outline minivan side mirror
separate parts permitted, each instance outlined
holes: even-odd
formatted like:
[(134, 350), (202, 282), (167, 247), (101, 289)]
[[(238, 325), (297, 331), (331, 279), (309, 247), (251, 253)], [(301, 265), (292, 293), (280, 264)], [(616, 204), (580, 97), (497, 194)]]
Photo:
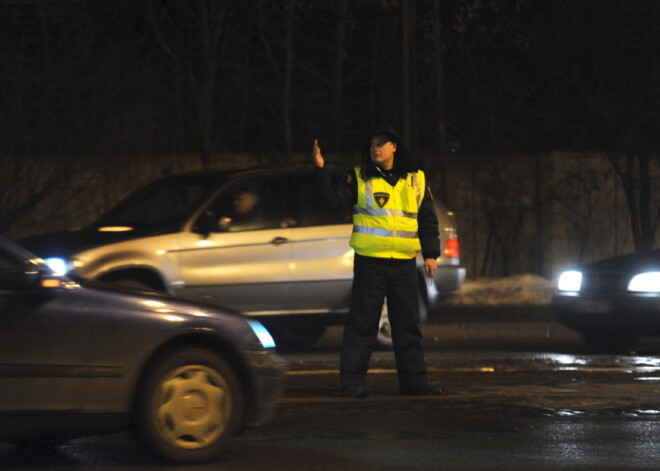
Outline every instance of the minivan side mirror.
[(199, 233), (206, 237), (211, 233), (220, 232), (228, 232), (233, 221), (231, 217), (224, 217), (218, 218), (218, 216), (213, 213), (208, 212), (203, 214), (197, 221), (195, 225), (195, 232)]
[(199, 218), (196, 222), (194, 226), (194, 231), (201, 234), (205, 237), (214, 232), (218, 232), (218, 223), (217, 216), (210, 212), (204, 212)]

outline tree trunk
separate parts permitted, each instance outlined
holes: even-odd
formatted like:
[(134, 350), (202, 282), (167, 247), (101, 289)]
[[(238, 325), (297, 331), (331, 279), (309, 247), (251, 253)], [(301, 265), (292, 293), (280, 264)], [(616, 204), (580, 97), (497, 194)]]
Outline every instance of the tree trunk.
[(284, 78), (283, 86), (282, 109), (283, 131), (285, 142), (285, 155), (288, 160), (292, 153), (292, 129), (290, 112), (291, 102), (292, 73), (294, 21), (295, 16), (296, 0), (289, 0), (288, 5), (288, 12), (286, 28), (285, 47)]
[(411, 95), (412, 97), (411, 89), (412, 85), (411, 80), (411, 29), (413, 21), (411, 4), (412, 0), (404, 0), (402, 4), (402, 73), (403, 81), (402, 85), (403, 115), (403, 136), (406, 141), (410, 143), (412, 137), (411, 122), (412, 111)]
[(637, 252), (647, 251), (653, 249), (655, 238), (655, 222), (651, 220), (652, 188), (650, 169), (650, 156), (645, 154), (627, 154), (623, 157), (625, 161), (625, 167), (620, 164), (617, 156), (609, 155), (609, 159), (617, 175), (620, 179), (625, 193), (630, 218), (634, 244)]
[(198, 124), (200, 144), (200, 157), (202, 168), (207, 168), (211, 165), (212, 138), (215, 120), (214, 112), (217, 71), (219, 63), (219, 45), (224, 26), (226, 14), (226, 6), (216, 9), (212, 0), (200, 0), (200, 38), (202, 45), (202, 58), (203, 58), (201, 83), (198, 95)]
[(440, 10), (442, 0), (435, 0), (433, 4), (433, 22), (432, 26), (434, 61), (435, 81), (435, 91), (437, 107), (436, 114), (437, 123), (436, 127), (437, 131), (437, 144), (438, 154), (430, 163), (430, 167), (432, 175), (438, 182), (440, 199), (451, 208), (451, 202), (449, 198), (446, 164), (448, 144), (447, 145), (446, 124), (444, 98), (444, 70), (443, 55), (442, 26)]
[(332, 146), (336, 152), (339, 149), (341, 141), (341, 134), (343, 119), (342, 101), (343, 83), (343, 71), (345, 48), (345, 43), (348, 13), (348, 0), (341, 0), (340, 5), (339, 20), (337, 28), (335, 55), (335, 61), (333, 83), (333, 93), (334, 97), (333, 104), (333, 127)]

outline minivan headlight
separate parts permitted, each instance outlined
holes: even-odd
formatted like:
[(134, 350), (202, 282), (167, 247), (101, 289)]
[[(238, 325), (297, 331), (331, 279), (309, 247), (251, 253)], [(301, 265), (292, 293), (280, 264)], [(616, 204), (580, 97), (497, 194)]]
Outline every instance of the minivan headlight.
[(558, 283), (558, 288), (560, 291), (575, 292), (581, 291), (580, 290), (582, 282), (582, 272), (574, 270), (568, 270), (570, 271), (565, 271), (559, 276)]
[(638, 274), (633, 277), (630, 281), (628, 285), (628, 290), (635, 292), (660, 292), (660, 272), (655, 271), (653, 272), (647, 272)]

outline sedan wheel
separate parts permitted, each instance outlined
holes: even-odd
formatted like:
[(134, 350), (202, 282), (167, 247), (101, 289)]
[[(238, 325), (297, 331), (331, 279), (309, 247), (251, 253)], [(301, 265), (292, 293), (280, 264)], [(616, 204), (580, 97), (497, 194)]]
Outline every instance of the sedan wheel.
[(139, 437), (156, 456), (179, 463), (196, 463), (208, 461), (218, 457), (239, 427), (243, 412), (243, 400), (238, 379), (227, 363), (215, 354), (204, 349), (191, 348), (172, 353), (149, 372), (140, 394), (137, 413), (137, 426)]

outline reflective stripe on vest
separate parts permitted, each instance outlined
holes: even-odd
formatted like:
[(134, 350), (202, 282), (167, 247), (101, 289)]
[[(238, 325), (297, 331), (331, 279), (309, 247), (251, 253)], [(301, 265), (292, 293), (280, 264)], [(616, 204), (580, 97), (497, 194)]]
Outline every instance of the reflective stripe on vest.
[(373, 216), (393, 216), (407, 218), (417, 218), (417, 213), (406, 212), (401, 210), (388, 209), (374, 208), (360, 208), (354, 207), (354, 214), (361, 214)]
[[(414, 258), (421, 248), (417, 231), (417, 215), (424, 193), (425, 176), (422, 171), (409, 173), (392, 186), (380, 177), (363, 180), (359, 168), (355, 169), (358, 188), (358, 201), (354, 208), (353, 217), (354, 226), (350, 244), (358, 254), (375, 257), (405, 259)], [(376, 196), (382, 192), (385, 199), (381, 198), (379, 206)]]
[(398, 230), (397, 231), (384, 229), (380, 228), (376, 228), (364, 226), (354, 226), (353, 231), (357, 233), (364, 234), (375, 235), (385, 237), (398, 237), (402, 238), (413, 239), (419, 237), (417, 232)]

